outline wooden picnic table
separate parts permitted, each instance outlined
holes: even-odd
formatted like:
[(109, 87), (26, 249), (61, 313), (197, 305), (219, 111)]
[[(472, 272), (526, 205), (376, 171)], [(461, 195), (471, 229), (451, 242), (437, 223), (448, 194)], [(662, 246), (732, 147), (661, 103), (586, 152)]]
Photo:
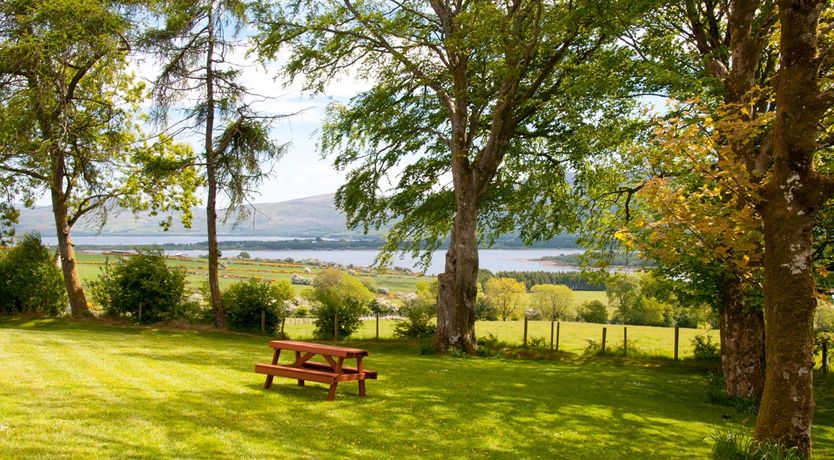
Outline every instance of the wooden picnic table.
[[(327, 400), (334, 400), (338, 383), (346, 381), (359, 381), (359, 397), (365, 397), (365, 379), (377, 379), (377, 372), (363, 368), (362, 358), (368, 355), (367, 350), (299, 341), (277, 340), (269, 342), (270, 347), (274, 349), (273, 358), (271, 364), (256, 364), (256, 373), (266, 374), (265, 389), (270, 389), (274, 376), (280, 376), (296, 379), (299, 386), (304, 386), (306, 380), (331, 384)], [(279, 359), (282, 349), (295, 352), (295, 357), (292, 363), (282, 365), (278, 364)], [(349, 367), (344, 365), (345, 359), (356, 359), (356, 367)], [(320, 356), (324, 362), (311, 361), (315, 356)]]

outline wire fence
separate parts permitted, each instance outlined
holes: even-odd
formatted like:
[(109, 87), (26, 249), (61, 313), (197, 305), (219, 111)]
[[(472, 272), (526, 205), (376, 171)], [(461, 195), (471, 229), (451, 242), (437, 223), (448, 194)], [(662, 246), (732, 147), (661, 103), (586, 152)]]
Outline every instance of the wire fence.
[[(513, 321), (477, 321), (475, 325), (476, 335), (482, 343), (491, 342), (500, 345), (524, 347), (537, 350), (573, 353), (597, 353), (665, 357), (676, 359), (689, 358), (695, 356), (695, 343), (696, 337), (717, 353), (719, 340), (718, 331), (710, 329), (640, 326), (586, 323), (581, 322), (517, 320)], [(364, 318), (358, 330), (351, 335), (350, 339), (364, 340), (375, 339), (385, 340), (394, 338), (394, 327), (399, 319), (391, 317)], [(307, 317), (288, 317), (281, 330), (288, 336), (295, 339), (314, 340), (315, 318)]]

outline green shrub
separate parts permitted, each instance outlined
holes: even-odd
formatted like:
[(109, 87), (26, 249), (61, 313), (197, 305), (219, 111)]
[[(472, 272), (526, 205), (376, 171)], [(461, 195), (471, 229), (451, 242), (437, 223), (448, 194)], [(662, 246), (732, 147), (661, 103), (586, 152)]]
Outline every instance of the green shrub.
[(806, 458), (794, 447), (789, 448), (775, 443), (765, 443), (753, 441), (747, 433), (732, 431), (716, 431), (711, 437), (713, 441), (712, 458), (716, 460), (802, 460)]
[(750, 416), (755, 416), (758, 410), (758, 402), (753, 399), (740, 398), (736, 397), (731, 397), (727, 394), (726, 387), (726, 383), (723, 374), (710, 372), (707, 375), (707, 399), (710, 403), (728, 407), (734, 407), (736, 411), (742, 414)]
[(66, 289), (61, 272), (54, 264), (51, 251), (42, 244), (38, 234), (25, 234), (17, 245), (4, 254), (0, 255), (0, 313), (34, 313), (50, 315), (56, 315), (65, 311), (68, 303)]
[(312, 298), (319, 303), (314, 311), (315, 321), (315, 335), (320, 338), (332, 338), (334, 333), (335, 319), (338, 314), (338, 335), (342, 338), (347, 337), (354, 333), (361, 324), (360, 317), (367, 311), (367, 306), (374, 298), (372, 293), (355, 277), (351, 276), (336, 269), (325, 269), (318, 273), (315, 280)]
[(394, 313), (395, 310), (392, 305), (385, 301), (380, 299), (373, 299), (368, 305), (369, 310), (376, 315), (385, 316)]
[[(552, 321), (573, 319), (576, 315), (572, 306), (573, 306), (574, 293), (569, 287), (562, 285), (537, 284), (531, 288), (532, 310), (538, 313), (538, 317)], [(528, 317), (533, 318), (528, 313)]]
[(587, 355), (593, 355), (601, 353), (601, 343), (596, 340), (597, 339), (591, 338), (586, 338), (586, 347), (583, 353)]
[(713, 441), (712, 458), (715, 460), (747, 460), (750, 443), (749, 437), (746, 433), (731, 431), (717, 431), (711, 435)]
[(545, 337), (537, 336), (535, 337), (531, 337), (528, 342), (528, 345), (530, 348), (543, 350), (549, 348), (549, 342)]
[(435, 341), (429, 340), (425, 340), (420, 343), (419, 347), (419, 351), (421, 355), (434, 355), (439, 353), (438, 348)]
[(489, 335), (477, 338), (477, 343), (478, 347), (477, 352), (478, 356), (486, 358), (495, 358), (500, 357), (503, 349), (509, 347), (506, 343), (499, 340), (497, 336), (491, 333), (487, 334)]
[(608, 319), (608, 311), (606, 306), (601, 302), (597, 300), (584, 302), (577, 310), (577, 314), (580, 321), (591, 323), (606, 323)]
[(814, 323), (815, 331), (826, 333), (834, 333), (834, 306), (824, 303), (819, 305), (815, 313), (815, 319)]
[(166, 259), (160, 249), (142, 249), (138, 255), (119, 259), (115, 264), (107, 263), (103, 268), (98, 280), (91, 283), (91, 291), (94, 299), (101, 304), (105, 312), (114, 316), (128, 318), (135, 322), (144, 324), (184, 318), (188, 310), (185, 287), (186, 271), (181, 267), (171, 267), (166, 264)]
[(503, 347), (507, 344), (501, 341), (494, 333), (490, 333), (486, 336), (478, 337), (477, 342), (479, 347), (496, 348)]
[(624, 344), (621, 342), (614, 342), (610, 341), (606, 342), (606, 349), (605, 351), (607, 355), (652, 358), (657, 356), (642, 349), (641, 341), (630, 338), (627, 343), (627, 348), (624, 349)]
[(400, 309), (400, 313), (404, 319), (397, 321), (394, 330), (394, 336), (400, 338), (426, 338), (434, 336), (436, 332), (436, 326), (430, 322), (436, 313), (436, 307), (432, 304), (428, 304), (419, 300), (408, 300)]
[(796, 447), (788, 447), (774, 443), (766, 443), (752, 442), (749, 451), (749, 460), (804, 460), (805, 458), (798, 450)]
[(288, 280), (282, 280), (273, 282), (257, 280), (253, 278), (248, 281), (236, 283), (228, 288), (223, 294), (223, 304), (230, 327), (242, 330), (260, 330), (262, 315), (264, 315), (266, 331), (272, 335), (282, 319), (288, 315), (288, 309), (285, 301), (293, 297), (293, 290)]
[(718, 359), (720, 356), (718, 344), (712, 342), (711, 336), (704, 334), (702, 335), (697, 335), (692, 339), (694, 358), (701, 360), (711, 360)]
[(726, 391), (726, 383), (723, 374), (710, 372), (707, 375), (707, 401), (714, 404), (725, 405), (729, 399)]
[(486, 300), (483, 296), (479, 296), (476, 301), (475, 310), (475, 314), (476, 320), (481, 321), (496, 321), (498, 317), (497, 309)]

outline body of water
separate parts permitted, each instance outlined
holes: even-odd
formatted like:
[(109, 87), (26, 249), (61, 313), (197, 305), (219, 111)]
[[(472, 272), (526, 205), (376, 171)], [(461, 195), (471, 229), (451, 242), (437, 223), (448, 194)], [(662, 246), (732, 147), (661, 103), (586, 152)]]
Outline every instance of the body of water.
[[(558, 266), (547, 262), (531, 260), (547, 256), (583, 253), (582, 249), (481, 249), (479, 253), (479, 262), (480, 268), (494, 271), (550, 271), (554, 272), (577, 271), (575, 267)], [(374, 250), (248, 250), (251, 258), (308, 260), (312, 259), (344, 265), (371, 266), (379, 253)], [(437, 274), (443, 272), (445, 264), (445, 250), (433, 251), (431, 263), (425, 273), (429, 274)], [(394, 260), (393, 265), (418, 270), (422, 270), (418, 265), (418, 261), (409, 256), (400, 256)], [(182, 254), (193, 257), (204, 256), (208, 253), (204, 250), (192, 250), (182, 251), (172, 250), (168, 254)], [(222, 257), (236, 257), (242, 250), (225, 250)]]
[[(577, 268), (554, 265), (546, 262), (532, 260), (546, 256), (583, 253), (583, 249), (484, 249), (479, 252), (480, 267), (494, 272), (499, 271), (575, 271)], [(345, 265), (368, 266), (373, 264), (378, 252), (374, 250), (249, 250), (250, 257), (265, 259), (285, 259), (306, 260), (313, 259)], [(178, 244), (198, 243), (206, 241), (206, 236), (169, 236), (84, 236), (72, 237), (76, 245), (119, 245), (128, 248), (132, 246), (173, 243)], [(445, 263), (445, 250), (433, 251), (432, 261), (425, 273), (436, 274), (443, 272)], [(283, 237), (239, 236), (219, 236), (219, 241), (280, 241), (294, 239)], [(394, 260), (392, 265), (420, 270), (417, 261), (409, 256), (402, 256)], [(170, 250), (167, 254), (182, 254), (193, 257), (203, 256), (207, 254), (207, 250)], [(225, 250), (222, 257), (236, 257), (242, 250)], [(56, 237), (43, 237), (43, 243), (53, 246), (57, 244)]]

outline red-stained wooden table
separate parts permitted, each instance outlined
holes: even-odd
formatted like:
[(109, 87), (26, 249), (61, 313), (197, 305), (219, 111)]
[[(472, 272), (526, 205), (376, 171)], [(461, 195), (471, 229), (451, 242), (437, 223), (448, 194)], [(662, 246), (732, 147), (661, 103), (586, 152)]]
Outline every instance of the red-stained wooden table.
[[(274, 376), (278, 376), (292, 378), (298, 380), (298, 385), (303, 386), (306, 380), (331, 384), (327, 400), (334, 400), (338, 383), (346, 381), (359, 381), (359, 397), (365, 397), (365, 379), (377, 379), (377, 372), (363, 368), (362, 358), (368, 355), (367, 350), (306, 342), (281, 340), (270, 341), (270, 347), (274, 349), (273, 358), (271, 364), (256, 364), (256, 373), (266, 374), (265, 389), (269, 389), (272, 385)], [(279, 359), (282, 349), (295, 352), (295, 358), (292, 363), (283, 365), (278, 364)], [(356, 359), (356, 367), (350, 367), (343, 365), (346, 359)], [(315, 356), (320, 356), (324, 362), (311, 361)]]

